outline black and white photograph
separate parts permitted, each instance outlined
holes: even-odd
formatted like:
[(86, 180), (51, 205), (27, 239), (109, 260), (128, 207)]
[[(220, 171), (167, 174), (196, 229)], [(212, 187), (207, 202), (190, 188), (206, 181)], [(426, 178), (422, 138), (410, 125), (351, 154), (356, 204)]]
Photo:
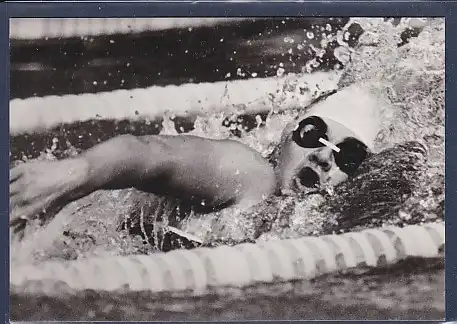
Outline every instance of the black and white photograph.
[(10, 272), (10, 316), (12, 321), (196, 321), (301, 320), (442, 320), (445, 316), (444, 218), (445, 190), (445, 18), (395, 17), (326, 17), (238, 18), (10, 18), (9, 182)]

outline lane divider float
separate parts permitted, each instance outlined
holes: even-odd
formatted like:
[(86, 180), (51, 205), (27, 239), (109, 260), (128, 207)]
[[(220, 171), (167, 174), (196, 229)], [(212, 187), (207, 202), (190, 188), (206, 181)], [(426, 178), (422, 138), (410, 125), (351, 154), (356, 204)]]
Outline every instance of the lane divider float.
[(30, 282), (41, 282), (41, 293), (47, 294), (54, 291), (51, 286), (64, 282), (74, 292), (89, 289), (103, 291), (115, 291), (127, 289), (133, 291), (170, 292), (192, 291), (197, 293), (213, 287), (244, 287), (259, 283), (278, 281), (283, 282), (302, 279), (311, 279), (324, 274), (364, 265), (372, 267), (388, 264), (393, 264), (410, 257), (435, 258), (442, 258), (445, 241), (444, 222), (402, 227), (386, 227), (336, 235), (327, 235), (319, 237), (305, 237), (297, 239), (275, 240), (256, 244), (248, 243), (232, 246), (223, 246), (215, 248), (199, 248), (146, 255), (121, 256), (101, 258), (91, 258), (72, 261), (48, 261), (38, 265), (29, 265), (17, 266), (11, 271), (10, 282), (16, 290), (25, 289)]

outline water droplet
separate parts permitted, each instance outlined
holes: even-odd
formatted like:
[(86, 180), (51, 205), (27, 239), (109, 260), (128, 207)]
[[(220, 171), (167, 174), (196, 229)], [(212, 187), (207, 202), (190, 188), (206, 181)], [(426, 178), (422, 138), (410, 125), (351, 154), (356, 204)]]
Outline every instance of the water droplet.
[(285, 71), (283, 68), (278, 68), (277, 71), (277, 76), (279, 77), (283, 75)]

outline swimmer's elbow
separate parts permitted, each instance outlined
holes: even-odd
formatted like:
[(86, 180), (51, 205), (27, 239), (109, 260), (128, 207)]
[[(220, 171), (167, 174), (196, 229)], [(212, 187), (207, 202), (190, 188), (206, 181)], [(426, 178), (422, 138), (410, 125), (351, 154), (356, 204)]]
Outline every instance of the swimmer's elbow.
[(166, 153), (166, 149), (161, 142), (152, 138), (147, 142), (139, 137), (129, 134), (125, 134), (113, 138), (107, 141), (97, 145), (85, 152), (82, 156), (89, 164), (90, 175), (97, 184), (99, 188), (108, 189), (118, 189), (139, 186), (143, 185), (145, 181), (150, 181), (150, 179), (157, 178), (164, 169)]

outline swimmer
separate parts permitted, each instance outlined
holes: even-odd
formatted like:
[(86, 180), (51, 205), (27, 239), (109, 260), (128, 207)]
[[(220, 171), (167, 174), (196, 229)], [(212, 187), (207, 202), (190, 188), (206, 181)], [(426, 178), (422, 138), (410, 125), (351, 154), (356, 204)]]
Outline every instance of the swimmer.
[(97, 191), (130, 188), (179, 200), (191, 205), (194, 211), (205, 214), (231, 207), (244, 210), (257, 204), (270, 195), (314, 190), (327, 186), (337, 185), (351, 176), (373, 148), (373, 143), (379, 128), (376, 116), (378, 101), (370, 93), (352, 85), (330, 95), (323, 96), (306, 109), (306, 113), (285, 127), (280, 142), (269, 161), (247, 146), (235, 140), (216, 140), (187, 135), (168, 136), (164, 135), (137, 136), (121, 135), (96, 145), (76, 157), (55, 161), (36, 161), (22, 164), (10, 170), (10, 226), (14, 229), (23, 227), (27, 220), (36, 217), (45, 210), (57, 210), (69, 203)]

